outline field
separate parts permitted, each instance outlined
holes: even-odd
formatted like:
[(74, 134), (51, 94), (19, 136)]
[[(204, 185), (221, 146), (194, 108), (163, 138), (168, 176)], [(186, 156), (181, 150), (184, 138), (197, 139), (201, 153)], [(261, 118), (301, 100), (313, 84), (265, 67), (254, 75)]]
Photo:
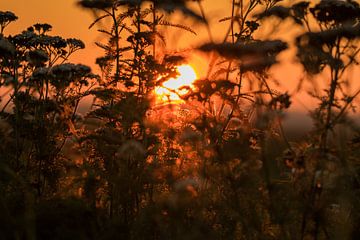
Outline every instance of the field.
[(219, 11), (207, 11), (207, 0), (74, 0), (73, 7), (90, 14), (89, 31), (96, 32), (97, 40), (89, 47), (81, 39), (60, 36), (50, 23), (28, 23), (28, 27), (13, 34), (13, 29), (22, 17), (15, 12), (0, 8), (0, 239), (57, 239), (207, 240), (218, 239), (258, 240), (360, 239), (360, 131), (357, 110), (359, 102), (360, 3), (354, 0), (291, 1), (285, 0), (228, 0), (223, 4), (213, 4)]

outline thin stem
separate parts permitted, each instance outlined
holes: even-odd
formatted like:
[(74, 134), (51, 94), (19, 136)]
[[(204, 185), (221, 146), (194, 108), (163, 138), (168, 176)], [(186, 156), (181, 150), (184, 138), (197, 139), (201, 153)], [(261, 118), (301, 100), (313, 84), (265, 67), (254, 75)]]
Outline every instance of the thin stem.
[(157, 18), (156, 20), (156, 10), (153, 4), (152, 9), (153, 21), (152, 25), (152, 29), (154, 37), (153, 48), (153, 56), (155, 60), (156, 58), (156, 36), (155, 38), (156, 34), (155, 35), (156, 31)]
[[(332, 112), (332, 108), (334, 104), (336, 91), (337, 89), (339, 77), (339, 68), (334, 68), (336, 69), (332, 69), (332, 78), (329, 91), (329, 100), (327, 104), (326, 116), (324, 128), (323, 132), (320, 138), (320, 147), (323, 153), (325, 152), (327, 147), (327, 143), (328, 131), (329, 131), (331, 126), (330, 125)], [(339, 50), (340, 38), (337, 43), (336, 48), (335, 58), (338, 59), (340, 58), (339, 54)]]

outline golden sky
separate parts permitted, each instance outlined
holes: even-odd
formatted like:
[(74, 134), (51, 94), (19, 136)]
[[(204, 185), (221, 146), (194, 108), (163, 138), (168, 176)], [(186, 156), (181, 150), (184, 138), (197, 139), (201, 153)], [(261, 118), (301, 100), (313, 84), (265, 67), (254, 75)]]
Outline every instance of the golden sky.
[[(80, 8), (76, 4), (77, 0), (0, 0), (0, 10), (4, 11), (8, 10), (14, 12), (20, 19), (8, 27), (7, 32), (13, 34), (17, 33), (36, 23), (50, 23), (53, 27), (53, 34), (68, 38), (72, 37), (81, 39), (86, 43), (87, 49), (77, 54), (73, 61), (80, 61), (85, 64), (93, 66), (96, 56), (100, 55), (102, 51), (95, 47), (94, 42), (102, 39), (101, 34), (97, 33), (95, 28), (90, 30), (87, 28), (94, 18), (90, 12)], [(195, 44), (197, 42), (208, 39), (205, 27), (198, 24), (194, 25), (194, 22), (188, 19), (184, 23), (184, 16), (176, 15), (174, 21), (180, 20), (181, 24), (186, 23), (198, 32), (197, 36), (187, 33), (182, 32), (179, 39), (179, 32), (175, 31), (171, 34), (167, 36), (172, 44), (171, 48), (178, 49), (184, 48), (186, 43), (186, 48), (190, 47), (191, 43)], [(223, 1), (220, 8), (218, 0), (205, 0), (204, 7), (208, 15), (212, 17), (211, 23), (219, 25), (219, 29), (215, 26), (214, 30), (220, 38), (220, 33), (224, 32), (224, 24), (220, 25), (216, 21), (228, 13), (225, 12), (231, 11), (229, 0)]]
[[(76, 54), (71, 60), (76, 63), (82, 63), (90, 66), (97, 72), (97, 68), (94, 63), (96, 58), (102, 54), (102, 50), (95, 46), (94, 42), (103, 40), (102, 35), (97, 32), (96, 28), (88, 30), (89, 24), (93, 21), (94, 17), (90, 12), (80, 8), (76, 4), (77, 0), (0, 0), (0, 10), (4, 11), (8, 10), (14, 12), (20, 19), (9, 26), (5, 33), (15, 34), (20, 32), (35, 23), (50, 23), (53, 27), (53, 34), (62, 36), (64, 38), (74, 37), (83, 40), (86, 45), (86, 49), (76, 53)], [(177, 22), (188, 25), (199, 34), (195, 35), (178, 30), (173, 30), (164, 34), (168, 41), (167, 50), (173, 50), (190, 49), (203, 41), (209, 41), (209, 36), (204, 25), (197, 24), (192, 20), (184, 17), (183, 15), (176, 14), (172, 17), (173, 22)], [(211, 32), (214, 38), (219, 40), (224, 38), (225, 33), (228, 27), (228, 23), (218, 23), (221, 18), (231, 15), (231, 0), (203, 0), (203, 6), (211, 27)], [(302, 74), (299, 66), (293, 63), (293, 55), (288, 53), (283, 55), (283, 64), (274, 67), (271, 71), (277, 80), (282, 83), (283, 89), (293, 92)], [(200, 77), (206, 73), (208, 64), (208, 59), (192, 54), (192, 64)], [(303, 111), (307, 109), (302, 105), (312, 105), (311, 98), (303, 94), (295, 96), (295, 108)], [(192, 6), (195, 11), (199, 11), (197, 5)], [(268, 36), (261, 36), (265, 38)]]
[(76, 6), (75, 0), (62, 0), (60, 1), (54, 0), (0, 0), (0, 8), (2, 11), (7, 10), (14, 12), (19, 18), (17, 21), (9, 26), (7, 31), (13, 34), (19, 32), (36, 23), (50, 23), (53, 27), (53, 35), (59, 35), (65, 38), (74, 37), (83, 40), (86, 44), (87, 48), (88, 49), (77, 53), (77, 58), (85, 64), (91, 65), (93, 64), (95, 55), (89, 54), (87, 50), (94, 49), (92, 46), (92, 42), (96, 37), (96, 32), (88, 30), (88, 27), (91, 22), (92, 18), (90, 14)]

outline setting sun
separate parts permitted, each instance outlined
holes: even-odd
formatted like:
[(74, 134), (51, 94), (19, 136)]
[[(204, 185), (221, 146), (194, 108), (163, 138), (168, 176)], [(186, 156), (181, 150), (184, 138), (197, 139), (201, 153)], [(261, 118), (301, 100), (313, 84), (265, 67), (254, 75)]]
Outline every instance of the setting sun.
[(180, 95), (186, 94), (187, 90), (183, 89), (180, 90), (181, 87), (186, 86), (192, 87), (193, 82), (197, 79), (197, 76), (195, 70), (189, 65), (182, 65), (177, 67), (178, 73), (179, 71), (179, 76), (176, 78), (172, 78), (162, 84), (162, 87), (157, 87), (155, 90), (156, 95), (157, 93), (158, 98), (164, 101), (176, 101), (180, 100), (179, 94)]

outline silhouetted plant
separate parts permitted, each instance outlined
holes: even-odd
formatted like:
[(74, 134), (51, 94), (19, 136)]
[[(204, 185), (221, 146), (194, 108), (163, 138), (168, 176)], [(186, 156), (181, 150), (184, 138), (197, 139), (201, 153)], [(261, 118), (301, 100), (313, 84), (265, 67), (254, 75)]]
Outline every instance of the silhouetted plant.
[[(354, 163), (345, 152), (350, 149), (339, 149), (335, 144), (334, 138), (330, 139), (330, 134), (335, 132), (341, 123), (348, 121), (347, 117), (348, 113), (353, 107), (353, 103), (360, 91), (348, 93), (344, 90), (345, 86), (350, 84), (347, 74), (349, 68), (357, 64), (359, 30), (360, 7), (356, 1), (321, 1), (313, 6), (310, 2), (300, 2), (289, 7), (284, 7), (259, 14), (263, 18), (274, 16), (284, 19), (290, 17), (297, 23), (305, 27), (306, 32), (296, 38), (297, 56), (299, 61), (309, 75), (324, 74), (326, 79), (324, 92), (313, 91), (313, 95), (320, 103), (318, 108), (311, 112), (315, 124), (316, 130), (312, 136), (313, 140), (312, 144), (307, 147), (305, 153), (296, 153), (288, 164), (296, 171), (308, 179), (304, 189), (308, 188), (305, 197), (305, 202), (302, 219), (301, 239), (311, 236), (315, 239), (320, 237), (331, 238), (351, 238), (351, 222), (356, 222), (358, 217), (344, 219), (342, 223), (334, 223), (329, 215), (337, 213), (340, 219), (349, 212), (348, 207), (352, 206), (359, 197), (342, 192), (352, 185), (353, 179), (357, 179), (358, 174), (351, 171)], [(301, 164), (297, 165), (298, 160)], [(336, 178), (339, 182), (335, 183)]]
[(96, 60), (102, 71), (103, 77), (99, 82), (99, 87), (92, 91), (95, 97), (94, 110), (88, 114), (87, 119), (99, 119), (99, 126), (95, 131), (89, 132), (81, 139), (85, 149), (92, 154), (88, 163), (95, 172), (95, 176), (89, 174), (88, 177), (95, 178), (99, 183), (97, 189), (91, 189), (93, 194), (84, 194), (93, 198), (92, 202), (97, 202), (102, 208), (107, 209), (112, 223), (120, 227), (120, 234), (125, 238), (131, 238), (136, 232), (135, 228), (144, 208), (151, 208), (154, 203), (154, 197), (169, 187), (164, 183), (158, 183), (154, 178), (154, 172), (159, 168), (166, 168), (167, 155), (164, 159), (158, 150), (173, 151), (160, 146), (161, 142), (167, 141), (156, 128), (149, 126), (148, 121), (148, 116), (154, 101), (154, 89), (170, 78), (178, 76), (175, 66), (184, 60), (182, 56), (167, 56), (158, 48), (157, 41), (166, 41), (158, 30), (160, 26), (176, 27), (194, 33), (191, 29), (180, 24), (174, 24), (165, 20), (165, 15), (160, 10), (171, 12), (177, 9), (197, 19), (203, 19), (187, 8), (184, 2), (157, 1), (148, 6), (142, 6), (142, 1), (107, 1), (106, 3), (98, 1), (79, 1), (81, 6), (95, 10), (99, 16), (90, 27), (102, 20), (108, 18), (112, 20), (109, 29), (100, 29), (99, 32), (104, 33), (108, 40), (107, 44), (97, 43), (105, 52), (105, 56)]
[[(90, 27), (98, 26), (107, 41), (95, 43), (104, 50), (104, 55), (96, 59), (102, 77), (94, 75), (88, 66), (68, 62), (72, 55), (86, 46), (81, 40), (50, 35), (52, 25), (36, 24), (19, 34), (6, 36), (6, 27), (18, 17), (13, 13), (0, 11), (0, 88), (2, 92), (0, 116), (0, 234), (5, 239), (276, 239), (355, 239), (359, 233), (359, 136), (355, 133), (348, 137), (342, 131), (342, 126), (358, 131), (348, 116), (360, 91), (346, 92), (346, 87), (350, 84), (348, 71), (357, 65), (360, 9), (358, 2), (329, 0), (314, 3), (303, 1), (280, 5), (280, 0), (233, 0), (229, 14), (218, 21), (229, 26), (223, 41), (215, 42), (201, 1), (194, 1), (200, 13), (190, 8), (186, 1), (150, 0), (80, 0), (78, 5), (94, 13), (96, 17)], [(281, 124), (283, 113), (291, 106), (292, 94), (277, 91), (277, 82), (268, 72), (274, 65), (280, 64), (279, 55), (294, 44), (269, 36), (260, 38), (265, 20), (280, 27), (283, 20), (304, 31), (294, 39), (297, 61), (301, 64), (308, 79), (321, 75), (325, 81), (325, 91), (313, 91), (312, 95), (321, 103), (311, 112), (315, 130), (299, 141), (288, 141)], [(179, 102), (165, 101), (158, 105), (154, 89), (179, 74), (175, 68), (187, 60), (180, 54), (168, 54), (164, 47), (166, 40), (162, 33), (162, 28), (175, 27), (196, 35), (190, 27), (167, 20), (175, 10), (207, 27), (210, 40), (194, 49), (210, 56), (207, 75), (178, 91), (168, 90), (179, 95)], [(91, 110), (83, 117), (78, 113), (79, 103), (86, 97), (92, 97)]]
[[(12, 36), (1, 35), (1, 55), (0, 62), (1, 84), (2, 90), (8, 91), (9, 97), (3, 105), (0, 114), (6, 133), (1, 139), (1, 172), (7, 176), (0, 193), (5, 197), (4, 207), (8, 209), (19, 224), (11, 226), (7, 238), (24, 238), (33, 239), (35, 232), (32, 228), (33, 200), (46, 199), (58, 194), (61, 183), (66, 177), (67, 168), (70, 163), (63, 151), (64, 144), (76, 135), (76, 129), (75, 125), (78, 120), (77, 109), (82, 98), (89, 94), (88, 90), (92, 85), (92, 81), (98, 77), (91, 73), (90, 67), (79, 64), (64, 63), (74, 52), (85, 47), (82, 41), (75, 39), (66, 39), (48, 34), (52, 27), (47, 24), (35, 24), (22, 33)], [(2, 32), (9, 22), (18, 19), (15, 15), (9, 12), (0, 12)], [(22, 217), (24, 222), (20, 223)]]

